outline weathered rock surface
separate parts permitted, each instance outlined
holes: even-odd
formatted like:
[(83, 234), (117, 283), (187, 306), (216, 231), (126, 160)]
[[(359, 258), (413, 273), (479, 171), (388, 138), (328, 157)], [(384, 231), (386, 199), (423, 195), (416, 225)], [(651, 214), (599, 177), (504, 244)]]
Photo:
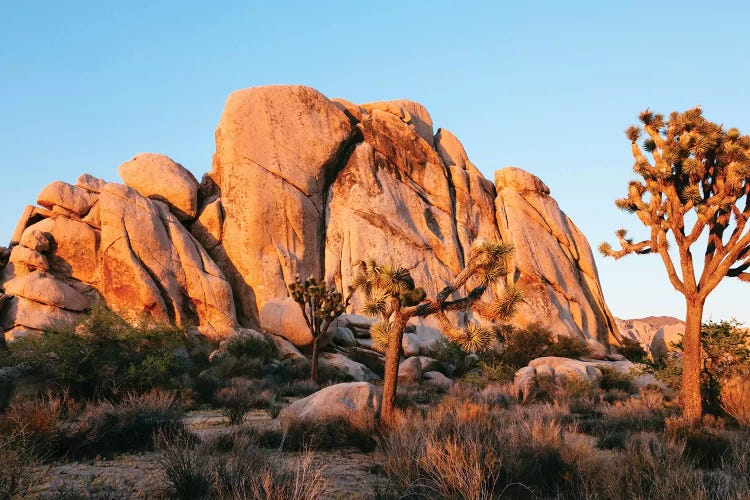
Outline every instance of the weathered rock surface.
[(68, 212), (39, 212), (25, 219), (29, 226), (22, 229), (7, 265), (0, 276), (0, 286), (13, 297), (0, 313), (0, 321), (9, 338), (17, 337), (22, 328), (36, 331), (66, 326), (78, 320), (83, 312), (96, 300), (104, 300), (108, 306), (138, 320), (144, 315), (181, 324), (195, 324), (202, 334), (212, 338), (223, 338), (235, 329), (236, 319), (231, 290), (221, 271), (165, 204), (145, 197), (126, 186), (100, 181), (90, 176), (81, 176), (78, 187), (56, 182), (42, 191), (45, 200), (66, 200), (73, 194), (97, 210), (96, 222), (79, 218), (88, 211), (67, 202)]
[(380, 397), (376, 387), (366, 382), (353, 382), (329, 386), (311, 395), (297, 401), (282, 410), (279, 417), (283, 431), (287, 431), (293, 426), (305, 425), (314, 426), (341, 420), (355, 422), (361, 424), (368, 423), (373, 425), (380, 405)]
[(535, 380), (539, 377), (549, 377), (557, 384), (563, 384), (577, 378), (584, 380), (593, 385), (598, 385), (599, 381), (603, 377), (601, 369), (605, 367), (627, 375), (637, 366), (629, 361), (586, 361), (560, 357), (549, 356), (534, 359), (525, 367), (518, 370), (514, 377), (514, 385), (519, 393), (527, 397), (533, 392)]
[(198, 183), (194, 176), (185, 168), (171, 159), (163, 155), (151, 153), (140, 153), (130, 160), (120, 165), (118, 169), (118, 174), (125, 184), (132, 188), (145, 197), (165, 202), (180, 220), (188, 220), (194, 218), (197, 212), (197, 199)]
[(250, 326), (258, 325), (258, 314), (267, 301), (287, 296), (287, 286), (297, 274), (321, 276), (325, 211), (325, 194), (355, 130), (347, 116), (324, 96), (311, 88), (299, 86), (275, 86), (245, 89), (233, 93), (229, 96), (216, 132), (216, 152), (211, 176), (221, 193), (224, 217), (221, 245), (212, 250), (212, 254), (229, 279), (235, 294), (240, 323)]
[(649, 351), (655, 360), (662, 357), (669, 351), (673, 349), (671, 344), (680, 340), (680, 335), (684, 333), (685, 323), (677, 318), (663, 316), (658, 317), (649, 317), (638, 319), (621, 320), (616, 318), (617, 326), (623, 337), (638, 341), (648, 353)]
[[(129, 187), (82, 175), (74, 186), (57, 181), (40, 192), (39, 207), (27, 207), (12, 238), (10, 258), (0, 277), (0, 287), (26, 275), (46, 273), (56, 282), (55, 295), (42, 298), (33, 287), (10, 284), (12, 299), (1, 314), (5, 328), (39, 328), (45, 321), (31, 321), (24, 308), (52, 307), (57, 317), (80, 313), (71, 293), (59, 295), (63, 284), (90, 302), (102, 298), (112, 307), (136, 316), (144, 314), (185, 324), (194, 323), (204, 335), (222, 339), (238, 326), (261, 328), (283, 337), (298, 347), (308, 348), (312, 340), (297, 305), (289, 299), (287, 286), (297, 275), (323, 278), (346, 293), (359, 261), (373, 259), (408, 267), (416, 282), (434, 297), (464, 265), (474, 239), (503, 239), (516, 245), (514, 278), (526, 293), (526, 301), (517, 322), (542, 321), (557, 334), (598, 341), (606, 355), (606, 343), (618, 340), (617, 327), (604, 302), (591, 250), (583, 235), (560, 210), (544, 182), (516, 167), (498, 171), (494, 185), (473, 165), (458, 138), (443, 128), (435, 134), (428, 110), (414, 101), (386, 101), (357, 105), (341, 99), (330, 100), (313, 89), (301, 86), (272, 86), (240, 90), (230, 95), (216, 131), (216, 151), (211, 172), (199, 184), (188, 171), (164, 155), (142, 154), (121, 165), (118, 172)], [(405, 338), (404, 349), (411, 357), (427, 353), (438, 335), (434, 320), (424, 320)], [(331, 326), (331, 337), (338, 327), (347, 328), (366, 346), (370, 321), (341, 321)], [(361, 297), (355, 294), (350, 311), (360, 311)], [(339, 343), (353, 349), (349, 336)], [(464, 322), (466, 315), (454, 315), (455, 321)]]
[(347, 376), (356, 381), (368, 381), (377, 380), (379, 377), (363, 364), (356, 362), (341, 354), (337, 353), (324, 352), (319, 355), (319, 365), (327, 369), (337, 372), (341, 375)]
[(542, 322), (551, 327), (554, 333), (593, 339), (605, 345), (618, 339), (616, 324), (604, 301), (591, 248), (582, 233), (559, 208), (549, 189), (541, 180), (529, 173), (512, 166), (495, 173), (497, 220), (503, 240), (514, 244), (515, 250), (514, 265), (519, 284), (525, 292), (525, 303), (521, 306), (518, 319), (521, 323)]

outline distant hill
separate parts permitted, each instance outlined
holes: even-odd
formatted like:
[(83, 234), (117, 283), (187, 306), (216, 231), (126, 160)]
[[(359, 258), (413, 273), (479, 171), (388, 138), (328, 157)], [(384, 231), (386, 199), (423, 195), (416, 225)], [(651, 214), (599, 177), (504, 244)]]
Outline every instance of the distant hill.
[(618, 329), (623, 336), (638, 341), (649, 352), (655, 357), (659, 357), (668, 351), (671, 343), (679, 340), (679, 335), (684, 333), (684, 321), (668, 316), (650, 316), (648, 317), (633, 319), (623, 319), (615, 318)]

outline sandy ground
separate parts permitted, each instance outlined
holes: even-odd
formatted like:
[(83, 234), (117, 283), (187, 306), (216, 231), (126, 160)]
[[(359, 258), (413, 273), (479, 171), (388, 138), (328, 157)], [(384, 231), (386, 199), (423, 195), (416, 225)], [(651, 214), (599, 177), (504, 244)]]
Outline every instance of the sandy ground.
[[(137, 498), (164, 499), (169, 497), (169, 487), (159, 465), (157, 453), (152, 452), (120, 455), (111, 459), (98, 459), (81, 462), (54, 463), (47, 466), (47, 479), (34, 492), (41, 498), (85, 498), (114, 499)], [(322, 473), (329, 480), (330, 490), (325, 498), (342, 499), (372, 499), (376, 482), (382, 479), (372, 472), (373, 457), (352, 448), (329, 451), (314, 451), (312, 464), (322, 468)], [(195, 411), (187, 414), (184, 421), (189, 430), (202, 438), (227, 432), (232, 429), (218, 411)], [(263, 411), (249, 413), (243, 425), (278, 428), (279, 423)], [(283, 452), (282, 457), (285, 463), (291, 466), (300, 459), (300, 452)], [(268, 450), (269, 455), (277, 453), (277, 450)]]

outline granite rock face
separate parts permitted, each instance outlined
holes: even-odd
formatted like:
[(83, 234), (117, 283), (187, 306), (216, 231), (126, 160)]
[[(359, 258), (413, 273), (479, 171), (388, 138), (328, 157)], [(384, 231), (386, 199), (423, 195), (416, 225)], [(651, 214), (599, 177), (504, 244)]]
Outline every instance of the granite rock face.
[[(513, 278), (527, 294), (516, 323), (542, 322), (557, 335), (568, 335), (605, 344), (619, 339), (616, 325), (604, 302), (591, 250), (584, 236), (559, 208), (543, 181), (517, 167), (498, 171), (494, 183), (484, 177), (455, 136), (445, 129), (434, 130), (432, 119), (423, 105), (408, 100), (386, 101), (358, 105), (342, 99), (331, 99), (304, 85), (245, 88), (230, 95), (218, 124), (212, 170), (198, 183), (190, 172), (164, 155), (140, 154), (117, 169), (125, 184), (108, 183), (85, 174), (73, 185), (56, 181), (39, 193), (38, 207), (27, 207), (14, 233), (0, 280), (5, 303), (0, 315), (4, 331), (21, 334), (76, 320), (96, 299), (131, 316), (148, 315), (182, 324), (195, 324), (206, 336), (222, 339), (239, 327), (262, 329), (286, 338), (298, 347), (309, 347), (311, 340), (296, 303), (288, 298), (287, 285), (297, 276), (316, 276), (346, 292), (360, 261), (371, 259), (405, 266), (432, 297), (465, 265), (472, 242), (478, 238), (509, 241), (516, 246)], [(405, 346), (411, 355), (424, 354), (437, 337), (436, 325), (428, 319), (411, 330)], [(367, 344), (367, 327), (338, 323), (332, 327), (349, 327), (359, 349)], [(360, 312), (359, 297), (355, 296), (349, 312)], [(468, 316), (453, 316), (460, 323)]]
[[(224, 338), (237, 326), (231, 289), (222, 272), (164, 202), (147, 198), (127, 186), (95, 180), (88, 175), (78, 182), (97, 191), (55, 182), (39, 194), (49, 211), (30, 219), (0, 276), (0, 286), (11, 297), (0, 314), (0, 321), (8, 339), (16, 338), (18, 333), (28, 334), (66, 326), (76, 322), (93, 303), (100, 300), (133, 320), (139, 320), (145, 316), (182, 325), (195, 325), (200, 332), (210, 338)], [(86, 210), (70, 199), (86, 200)], [(57, 210), (58, 202), (66, 204), (66, 211)]]

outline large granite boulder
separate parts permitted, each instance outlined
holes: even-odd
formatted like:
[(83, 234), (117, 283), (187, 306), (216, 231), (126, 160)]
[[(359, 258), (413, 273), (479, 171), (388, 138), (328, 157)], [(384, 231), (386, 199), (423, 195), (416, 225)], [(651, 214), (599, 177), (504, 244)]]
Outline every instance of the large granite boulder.
[(194, 218), (197, 213), (197, 199), (198, 183), (194, 176), (185, 168), (166, 156), (152, 153), (141, 153), (118, 167), (118, 174), (125, 184), (144, 196), (148, 198), (165, 202), (173, 213), (181, 220), (188, 220)]
[[(0, 313), (0, 322), (9, 340), (24, 334), (63, 327), (76, 322), (93, 302), (102, 300), (110, 307), (137, 321), (145, 316), (182, 325), (194, 325), (207, 337), (220, 339), (230, 334), (237, 325), (231, 290), (221, 271), (165, 203), (145, 197), (129, 187), (82, 176), (77, 186), (53, 182), (39, 196), (51, 210), (28, 218), (0, 278), (0, 287), (12, 297)], [(76, 197), (86, 200), (87, 210), (69, 200)], [(64, 203), (67, 211), (54, 209)], [(96, 219), (87, 217), (95, 210)]]
[(353, 126), (347, 116), (324, 96), (312, 88), (300, 86), (276, 86), (245, 89), (232, 93), (228, 99), (216, 131), (216, 150), (211, 178), (220, 191), (224, 214), (220, 245), (212, 249), (212, 254), (232, 284), (241, 324), (257, 327), (259, 311), (267, 301), (287, 296), (287, 285), (297, 275), (321, 277), (323, 273), (322, 260), (324, 241), (325, 197), (328, 186), (340, 168), (339, 163), (354, 134)]
[(591, 338), (605, 345), (611, 341), (616, 342), (619, 336), (615, 321), (604, 300), (592, 252), (587, 240), (576, 226), (560, 209), (550, 194), (550, 190), (539, 178), (518, 168), (508, 167), (495, 173), (497, 221), (503, 240), (511, 243), (515, 246), (514, 265), (518, 284), (525, 292), (525, 301), (516, 320), (521, 323), (541, 322), (549, 326), (555, 334)]
[[(39, 194), (40, 207), (27, 207), (11, 239), (12, 250), (0, 277), (1, 290), (10, 296), (0, 318), (6, 330), (48, 327), (50, 321), (28, 319), (50, 308), (54, 320), (71, 320), (81, 313), (81, 304), (103, 299), (109, 306), (134, 316), (148, 315), (182, 324), (195, 324), (208, 337), (223, 338), (239, 325), (269, 331), (307, 349), (312, 341), (297, 306), (288, 297), (287, 285), (297, 276), (322, 278), (346, 293), (361, 260), (374, 259), (407, 267), (418, 284), (434, 297), (464, 266), (474, 239), (508, 240), (516, 246), (512, 277), (527, 295), (516, 323), (544, 322), (556, 333), (598, 342), (603, 356), (608, 343), (619, 339), (615, 323), (605, 304), (590, 247), (582, 234), (560, 209), (541, 179), (514, 167), (497, 172), (494, 185), (475, 167), (458, 139), (444, 128), (434, 134), (432, 118), (422, 104), (405, 100), (355, 104), (341, 99), (331, 100), (307, 86), (269, 86), (241, 90), (230, 94), (216, 131), (216, 150), (211, 171), (199, 185), (191, 173), (164, 155), (140, 154), (118, 168), (126, 186), (83, 175), (72, 185), (56, 181)], [(439, 335), (436, 322), (429, 317), (404, 339), (407, 355), (426, 354)], [(337, 327), (349, 328), (360, 345), (366, 345), (369, 323), (350, 324), (343, 321), (331, 326), (331, 337)], [(51, 293), (40, 301), (39, 283), (49, 279)], [(361, 311), (361, 296), (355, 295), (349, 307), (352, 314)], [(472, 315), (454, 313), (452, 319), (461, 324)]]
[(380, 406), (380, 396), (377, 389), (372, 385), (366, 382), (353, 382), (329, 386), (311, 395), (297, 401), (283, 409), (279, 415), (282, 430), (287, 431), (294, 426), (306, 426), (315, 427), (338, 421), (347, 421), (360, 424), (366, 422), (373, 426)]

